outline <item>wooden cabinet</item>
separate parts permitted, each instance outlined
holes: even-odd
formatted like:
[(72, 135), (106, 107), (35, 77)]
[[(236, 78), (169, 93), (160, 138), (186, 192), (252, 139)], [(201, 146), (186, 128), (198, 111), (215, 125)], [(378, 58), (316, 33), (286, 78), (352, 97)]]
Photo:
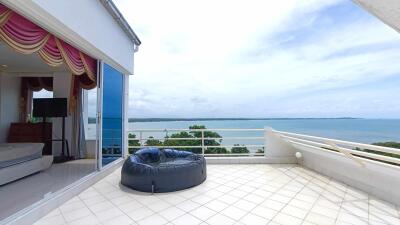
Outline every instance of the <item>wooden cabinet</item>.
[(11, 123), (8, 135), (7, 141), (10, 143), (21, 143), (25, 142), (40, 143), (44, 143), (45, 145), (43, 151), (43, 155), (52, 155), (52, 123)]

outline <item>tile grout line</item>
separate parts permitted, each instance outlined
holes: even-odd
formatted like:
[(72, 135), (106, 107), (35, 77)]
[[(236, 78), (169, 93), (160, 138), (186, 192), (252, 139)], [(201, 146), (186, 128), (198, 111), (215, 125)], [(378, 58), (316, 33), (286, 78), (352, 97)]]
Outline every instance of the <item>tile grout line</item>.
[[(310, 178), (312, 179), (307, 180), (306, 184), (303, 185), (303, 186), (300, 191), (299, 190), (296, 194), (291, 200), (293, 200), (298, 194), (300, 192), (307, 186), (308, 183), (309, 184), (314, 177)], [(284, 208), (288, 205), (289, 205), (290, 200), (288, 203), (286, 203), (284, 207), (283, 206), (282, 209), (277, 212), (279, 213), (275, 215), (271, 220), (272, 222), (278, 214), (281, 213), (283, 209)], [(306, 215), (303, 219), (301, 219), (302, 222), (300, 223), (304, 223), (305, 222), (305, 218), (306, 218), (309, 212), (309, 210)], [(300, 219), (300, 218), (293, 216), (294, 217)], [(298, 168), (302, 168), (301, 166)]]

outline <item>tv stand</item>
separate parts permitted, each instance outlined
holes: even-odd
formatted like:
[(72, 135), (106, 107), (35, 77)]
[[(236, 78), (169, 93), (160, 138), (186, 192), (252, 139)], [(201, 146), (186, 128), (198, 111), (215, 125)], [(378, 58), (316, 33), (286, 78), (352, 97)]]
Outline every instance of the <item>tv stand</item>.
[[(60, 141), (62, 145), (62, 151), (60, 156), (54, 156), (54, 163), (61, 163), (72, 160), (75, 158), (71, 156), (70, 155), (70, 154), (68, 142), (65, 137), (65, 117), (62, 117), (62, 135), (61, 139), (52, 139), (52, 141)], [(66, 147), (66, 155), (65, 152), (65, 145)], [(45, 121), (45, 118), (43, 118), (43, 121)]]

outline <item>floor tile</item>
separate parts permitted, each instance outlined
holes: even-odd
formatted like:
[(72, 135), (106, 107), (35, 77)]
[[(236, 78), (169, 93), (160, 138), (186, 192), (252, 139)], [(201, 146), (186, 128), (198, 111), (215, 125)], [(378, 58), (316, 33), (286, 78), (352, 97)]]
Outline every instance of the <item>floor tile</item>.
[(168, 221), (164, 218), (161, 216), (157, 214), (155, 214), (149, 217), (146, 217), (145, 219), (138, 221), (137, 222), (138, 225), (162, 225), (167, 223)]
[(234, 206), (241, 209), (245, 211), (250, 211), (258, 205), (254, 203), (243, 199), (241, 200), (240, 200), (235, 203), (234, 202)]
[(141, 208), (134, 210), (126, 214), (135, 221), (138, 221), (150, 216), (153, 214), (154, 214), (154, 212), (147, 208)]
[(208, 202), (206, 205), (206, 207), (211, 209), (212, 210), (217, 212), (221, 211), (229, 206), (229, 205), (221, 201), (217, 200), (215, 200)]
[(307, 210), (301, 209), (290, 205), (286, 205), (281, 211), (283, 213), (285, 213), (292, 216), (296, 217), (300, 219), (304, 219), (306, 216), (308, 212)]
[(190, 200), (186, 200), (186, 201), (180, 203), (176, 205), (176, 207), (186, 212), (192, 211), (194, 209), (199, 207), (201, 205)]
[(126, 215), (120, 215), (122, 216), (115, 217), (108, 220), (102, 222), (102, 225), (129, 225), (134, 223), (134, 222), (131, 218)]
[(217, 213), (217, 212), (214, 211), (204, 206), (201, 206), (201, 207), (194, 209), (189, 213), (196, 217), (202, 220), (206, 220)]
[(240, 198), (234, 196), (229, 194), (225, 194), (227, 195), (224, 195), (220, 197), (217, 198), (218, 200), (230, 205), (235, 203), (236, 202), (240, 200)]
[(279, 212), (275, 210), (266, 207), (259, 205), (261, 206), (258, 206), (250, 212), (254, 214), (270, 220), (274, 218)]
[(196, 225), (201, 223), (203, 222), (192, 215), (190, 214), (183, 214), (185, 215), (181, 216), (171, 222), (175, 225)]
[(265, 202), (265, 198), (262, 197), (258, 195), (254, 194), (250, 194), (244, 197), (244, 199), (248, 201), (252, 202), (256, 204), (259, 204), (263, 202), (264, 200)]
[(294, 217), (290, 215), (283, 213), (278, 213), (273, 219), (273, 221), (279, 224), (285, 225), (287, 224), (294, 225), (301, 224), (302, 222), (302, 220), (296, 217)]
[(335, 224), (335, 219), (331, 218), (327, 216), (312, 212), (310, 213), (309, 213), (305, 219), (305, 221), (310, 222), (316, 224), (332, 225)]
[(81, 208), (73, 211), (69, 211), (65, 213), (62, 213), (62, 214), (64, 218), (68, 223), (81, 218), (91, 215), (92, 213), (89, 209), (85, 207), (86, 208)]
[(268, 223), (269, 221), (269, 220), (259, 216), (255, 215), (251, 213), (249, 213), (240, 220), (240, 221), (242, 224), (251, 225), (264, 225)]
[(235, 220), (240, 220), (243, 216), (247, 214), (247, 212), (234, 206), (231, 206), (221, 211), (221, 215), (222, 214), (231, 218)]
[(235, 223), (235, 220), (232, 219), (224, 215), (220, 214), (216, 214), (207, 220), (206, 221), (207, 224), (212, 225), (230, 225)]
[(283, 203), (279, 202), (269, 199), (260, 204), (262, 206), (273, 209), (274, 210), (279, 211), (286, 205)]
[(148, 205), (146, 205), (148, 208), (155, 212), (159, 212), (170, 207), (171, 205), (163, 201), (157, 201), (159, 202), (152, 203)]
[(373, 197), (363, 192), (304, 168), (293, 165), (208, 165), (208, 180), (197, 187), (178, 192), (150, 194), (137, 192), (119, 186), (120, 178), (120, 171), (114, 172), (88, 189), (51, 212), (34, 225), (64, 225), (69, 224), (136, 225), (148, 224), (155, 225), (189, 225), (193, 224), (214, 225), (227, 225), (231, 224), (244, 225), (269, 224), (273, 225), (300, 224), (308, 225), (323, 224), (339, 224), (343, 225), (352, 224), (400, 224), (399, 208), (391, 204)]
[(206, 195), (201, 194), (201, 195), (196, 196), (190, 199), (192, 201), (197, 203), (201, 205), (206, 204), (206, 203), (211, 201), (212, 200), (214, 199)]
[(73, 221), (67, 224), (70, 225), (95, 225), (100, 224), (100, 223), (99, 219), (95, 216), (94, 215), (91, 215), (84, 217)]
[(344, 212), (340, 212), (337, 218), (337, 221), (347, 222), (347, 223), (364, 225), (368, 224), (368, 219), (362, 218), (349, 213)]
[(67, 224), (62, 215), (57, 215), (52, 217), (46, 218), (44, 218), (34, 223), (34, 225), (65, 225)]
[(184, 215), (186, 212), (176, 207), (170, 207), (166, 209), (158, 213), (158, 214), (162, 216), (169, 221), (171, 221), (179, 217), (180, 216)]

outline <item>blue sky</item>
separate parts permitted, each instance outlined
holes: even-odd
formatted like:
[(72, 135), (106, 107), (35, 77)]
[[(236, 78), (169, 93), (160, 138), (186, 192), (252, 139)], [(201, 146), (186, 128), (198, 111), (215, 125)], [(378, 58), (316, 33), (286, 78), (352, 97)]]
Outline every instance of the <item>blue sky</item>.
[(282, 1), (262, 0), (231, 1), (225, 0), (184, 1), (178, 0), (164, 1), (114, 0), (143, 43), (135, 57), (135, 75), (130, 78), (130, 117), (340, 117), (344, 116), (372, 118), (399, 118), (400, 110), (400, 78), (400, 35), (392, 29), (350, 1), (338, 0), (286, 0)]

